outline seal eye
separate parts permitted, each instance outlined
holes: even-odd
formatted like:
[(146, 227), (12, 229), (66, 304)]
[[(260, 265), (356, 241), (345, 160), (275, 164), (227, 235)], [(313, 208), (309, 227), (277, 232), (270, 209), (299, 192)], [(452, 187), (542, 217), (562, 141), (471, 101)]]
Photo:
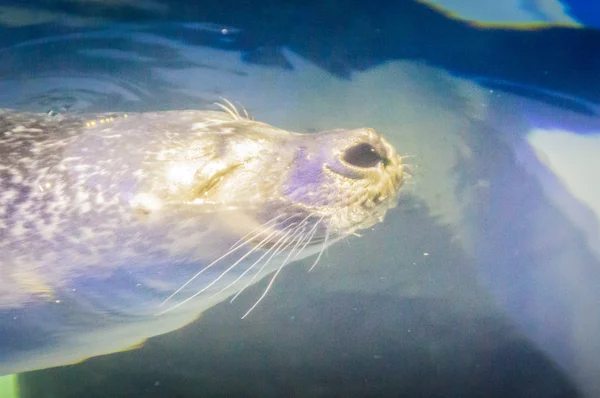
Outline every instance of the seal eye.
[(378, 152), (373, 146), (367, 143), (362, 143), (347, 149), (344, 154), (343, 159), (345, 162), (353, 166), (361, 168), (368, 168), (375, 167), (381, 162), (385, 162), (386, 161)]

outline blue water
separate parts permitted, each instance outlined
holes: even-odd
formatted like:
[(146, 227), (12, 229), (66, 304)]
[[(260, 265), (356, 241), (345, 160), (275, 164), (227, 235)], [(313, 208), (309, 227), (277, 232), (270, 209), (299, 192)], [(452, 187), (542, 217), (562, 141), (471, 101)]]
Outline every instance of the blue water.
[[(0, 12), (0, 107), (46, 112), (83, 112), (206, 109), (221, 96), (242, 103), (256, 118), (290, 130), (304, 131), (371, 126), (384, 134), (401, 153), (410, 155), (416, 172), (398, 208), (372, 231), (331, 248), (316, 270), (306, 272), (314, 260), (288, 267), (263, 303), (246, 320), (239, 319), (265, 288), (264, 280), (233, 303), (221, 303), (184, 329), (149, 340), (141, 349), (95, 358), (74, 366), (39, 371), (19, 376), (23, 397), (296, 397), (571, 397), (600, 395), (596, 374), (600, 374), (600, 287), (600, 259), (595, 247), (598, 217), (593, 208), (566, 188), (563, 180), (537, 156), (527, 140), (532, 129), (569, 131), (574, 136), (593, 138), (600, 134), (600, 31), (590, 28), (552, 27), (527, 30), (510, 26), (480, 27), (451, 17), (420, 2), (405, 0), (392, 3), (351, 1), (285, 3), (273, 1), (212, 3), (194, 7), (185, 2), (46, 2), (35, 11), (17, 0)], [(585, 2), (565, 1), (569, 15), (590, 26), (599, 26), (600, 11)]]
[(600, 5), (596, 2), (589, 0), (565, 0), (564, 3), (566, 7), (568, 13), (577, 19), (583, 24), (591, 27), (600, 28)]

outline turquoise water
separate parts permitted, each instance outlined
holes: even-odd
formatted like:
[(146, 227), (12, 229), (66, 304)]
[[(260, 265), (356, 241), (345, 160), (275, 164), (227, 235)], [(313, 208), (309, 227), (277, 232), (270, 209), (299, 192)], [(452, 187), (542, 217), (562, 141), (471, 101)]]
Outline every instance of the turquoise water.
[(22, 397), (387, 396), (428, 397), (556, 397), (597, 396), (600, 344), (598, 223), (597, 176), (593, 173), (600, 123), (598, 116), (600, 32), (566, 26), (528, 30), (511, 25), (480, 27), (452, 17), (420, 2), (400, 1), (394, 6), (356, 2), (231, 4), (191, 7), (181, 3), (48, 3), (43, 11), (20, 8), (18, 3), (1, 11), (0, 107), (47, 112), (83, 112), (206, 109), (221, 96), (242, 103), (256, 118), (293, 131), (309, 131), (370, 126), (384, 134), (401, 153), (409, 155), (415, 171), (398, 208), (371, 231), (330, 248), (318, 266), (309, 273), (312, 259), (287, 267), (269, 295), (248, 319), (239, 319), (263, 292), (267, 281), (259, 283), (233, 303), (220, 303), (187, 328), (149, 340), (141, 349), (95, 358), (74, 366), (32, 372), (20, 376)]

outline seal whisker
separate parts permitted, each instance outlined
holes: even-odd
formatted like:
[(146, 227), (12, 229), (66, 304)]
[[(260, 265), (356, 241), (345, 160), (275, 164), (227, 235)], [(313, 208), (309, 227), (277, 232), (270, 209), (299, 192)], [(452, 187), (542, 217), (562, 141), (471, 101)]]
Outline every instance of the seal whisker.
[[(251, 242), (256, 238), (261, 235), (267, 230), (277, 226), (286, 222), (293, 218), (295, 215), (292, 214), (285, 219), (277, 223), (270, 225), (273, 222), (278, 218), (285, 214), (280, 214), (272, 219), (260, 225), (236, 241), (228, 251), (229, 254), (241, 247), (246, 245)], [(257, 231), (261, 231), (255, 234), (251, 237), (249, 236)], [(266, 230), (263, 228), (268, 227)]]
[(180, 306), (188, 302), (204, 292), (211, 287), (226, 275), (230, 271), (238, 265), (242, 261), (250, 255), (256, 250), (263, 246), (271, 237), (278, 232), (274, 231), (256, 246), (245, 254), (239, 259), (235, 262), (223, 272), (209, 284), (185, 299), (178, 303), (172, 306), (168, 309), (158, 314), (160, 315), (175, 309)]
[[(172, 310), (188, 302), (196, 297), (205, 291), (212, 286), (219, 280), (223, 277), (232, 269), (256, 250), (263, 246), (268, 239), (264, 239), (258, 246), (253, 248), (239, 259), (231, 266), (229, 267), (207, 286), (201, 289), (192, 295), (166, 310), (158, 314), (163, 314)], [(293, 236), (301, 225), (306, 223), (306, 219), (296, 225), (298, 223), (293, 223), (284, 228), (282, 231), (289, 228), (295, 227), (294, 231), (289, 232)], [(202, 272), (209, 267), (208, 266), (203, 269), (199, 272)], [(289, 245), (286, 245), (283, 249), (285, 250)], [(258, 272), (262, 271), (263, 267)]]
[[(245, 289), (251, 285), (275, 256), (281, 252), (285, 250), (293, 243), (296, 238), (294, 235), (297, 234), (298, 228), (295, 229), (297, 230), (288, 232), (286, 236), (291, 236), (291, 241), (286, 244), (288, 242), (289, 238), (281, 242), (281, 238), (276, 244), (277, 248), (260, 268), (256, 273), (244, 286), (240, 291), (239, 290), (229, 302), (233, 302)], [(291, 251), (288, 255), (288, 258), (291, 253)], [(299, 234), (302, 235), (302, 232)]]
[(264, 299), (270, 290), (274, 283), (276, 279), (282, 270), (288, 263), (292, 255), (296, 250), (298, 246), (302, 240), (302, 232), (298, 238), (298, 239), (293, 238), (292, 243), (296, 240), (296, 243), (285, 259), (270, 280), (267, 286), (264, 290), (262, 294), (254, 304), (241, 318), (242, 319), (246, 318), (252, 311), (253, 309), (257, 307), (260, 302)]
[(257, 277), (276, 255), (285, 249), (289, 244), (285, 245), (289, 239), (289, 235), (293, 232), (288, 232), (284, 237), (280, 238), (273, 247), (275, 250), (269, 257), (252, 278), (234, 295), (230, 301), (231, 303), (248, 287), (252, 284)]
[[(242, 256), (235, 262), (210, 283), (192, 296), (188, 300), (193, 298), (207, 290), (221, 279), (230, 271), (234, 268), (246, 258), (256, 251), (263, 247), (271, 237), (278, 233), (283, 231), (295, 225), (294, 222), (286, 227), (281, 231), (274, 231), (245, 254)], [(299, 224), (305, 223), (306, 218)]]
[(270, 238), (278, 232), (274, 231), (270, 234), (257, 245), (241, 257), (224, 271), (216, 278), (210, 283), (206, 286), (190, 297), (190, 299), (202, 293), (211, 287), (220, 280), (230, 271), (246, 258), (256, 251), (263, 247)]
[(270, 254), (273, 249), (277, 246), (273, 245), (265, 252), (250, 266), (244, 271), (233, 281), (226, 286), (221, 289), (217, 292), (212, 295), (211, 298), (218, 295), (219, 294), (228, 289), (234, 285), (240, 280), (249, 272), (265, 257)]
[[(218, 106), (227, 113), (235, 120), (240, 120), (244, 119), (239, 112), (237, 108), (232, 102), (227, 99), (223, 97), (220, 98), (226, 103), (225, 105), (220, 103), (213, 103)], [(246, 116), (245, 120), (246, 119), (250, 119), (246, 110), (242, 107)]]
[[(255, 238), (261, 235), (266, 231), (274, 227), (277, 223), (273, 225), (269, 225), (276, 221), (280, 217), (284, 215), (282, 213), (263, 224), (257, 227), (234, 243), (230, 249), (224, 254), (199, 271), (185, 282), (183, 285), (165, 299), (160, 305), (161, 307), (164, 305), (180, 292), (195, 279), (208, 269), (240, 248), (250, 243)], [(294, 216), (290, 216), (281, 222), (285, 222)], [(257, 231), (260, 231), (251, 238), (248, 238)], [(264, 226), (268, 226), (266, 230)]]
[(237, 120), (236, 114), (230, 109), (224, 105), (216, 102), (213, 104), (218, 106), (225, 112), (235, 120)]
[[(211, 283), (187, 298), (165, 310), (158, 313), (157, 316), (173, 310), (182, 305), (188, 302), (196, 297), (205, 291), (224, 276), (228, 272), (232, 269), (253, 252), (263, 245), (264, 243), (258, 245), (260, 246), (255, 247), (248, 252), (239, 259), (235, 263), (222, 273)], [(212, 266), (218, 261), (222, 259), (232, 252), (231, 250), (212, 263), (205, 267), (186, 282), (182, 287), (178, 289), (178, 293), (180, 291), (194, 279), (207, 269)], [(292, 227), (296, 225), (293, 223), (284, 228), (284, 230)], [(269, 237), (262, 241), (266, 243)], [(255, 235), (254, 237), (259, 236), (263, 231), (260, 233)], [(277, 234), (277, 231), (274, 231), (273, 234)], [(170, 296), (176, 295), (175, 293)], [(250, 240), (246, 242), (247, 244)]]
[(315, 224), (309, 232), (305, 235), (306, 239), (303, 245), (299, 251), (296, 254), (293, 259), (295, 259), (304, 251), (307, 246), (312, 240), (317, 230), (317, 228), (321, 223), (325, 216), (321, 216), (321, 217)]
[(247, 110), (243, 107), (242, 108), (242, 109), (244, 113), (246, 119), (251, 120), (251, 118)]
[[(240, 275), (233, 281), (210, 297), (213, 297), (219, 294), (228, 289), (234, 285), (240, 280), (258, 264), (265, 257), (273, 250), (275, 249), (276, 245), (273, 245), (264, 253), (250, 266)], [(303, 223), (311, 216), (307, 216), (302, 222)], [(232, 302), (237, 295), (231, 300)], [(295, 258), (299, 254), (296, 254)], [(315, 228), (313, 226), (313, 231)], [(303, 250), (306, 245), (303, 247)], [(260, 270), (257, 272), (260, 273)], [(292, 234), (295, 232), (291, 232)], [(286, 227), (287, 228), (290, 226)], [(314, 236), (314, 231), (313, 234)]]
[(326, 249), (329, 236), (330, 233), (329, 228), (327, 228), (325, 236), (321, 250), (318, 255), (313, 264), (309, 269), (308, 272), (312, 271), (315, 267), (319, 261), (325, 249)]

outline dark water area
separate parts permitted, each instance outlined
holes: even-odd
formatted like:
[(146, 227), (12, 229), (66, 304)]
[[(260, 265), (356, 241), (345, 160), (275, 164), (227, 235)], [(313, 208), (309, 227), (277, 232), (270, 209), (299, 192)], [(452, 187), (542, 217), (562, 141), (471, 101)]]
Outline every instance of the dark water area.
[[(584, 357), (585, 339), (599, 329), (596, 317), (590, 316), (587, 334), (575, 335), (582, 327), (579, 296), (560, 284), (564, 265), (581, 264), (590, 285), (600, 280), (598, 262), (584, 242), (586, 237), (559, 211), (534, 177), (521, 169), (512, 144), (525, 136), (525, 126), (541, 114), (559, 114), (565, 124), (587, 118), (594, 121), (578, 127), (582, 136), (595, 129), (600, 98), (600, 31), (591, 28), (490, 26), (467, 23), (419, 1), (234, 1), (222, 2), (46, 1), (35, 5), (37, 22), (0, 26), (0, 106), (31, 111), (63, 113), (205, 109), (221, 96), (241, 102), (259, 119), (306, 131), (367, 124), (389, 134), (394, 145), (417, 158), (415, 180), (384, 224), (330, 248), (318, 266), (309, 273), (313, 258), (287, 267), (262, 304), (247, 319), (239, 319), (265, 290), (269, 277), (251, 288), (232, 303), (222, 302), (182, 329), (147, 340), (139, 349), (93, 358), (75, 365), (19, 374), (21, 398), (143, 397), (582, 397), (595, 389), (581, 383), (594, 373), (596, 362)], [(481, 92), (491, 95), (487, 106), (495, 110), (478, 119)], [(11, 1), (10, 7), (31, 9), (31, 2)], [(592, 290), (584, 309), (596, 302), (597, 294)], [(429, 186), (447, 183), (452, 194)], [(0, 8), (0, 20), (5, 21), (12, 10)], [(592, 355), (597, 352), (595, 341), (590, 343)], [(482, 89), (469, 91), (471, 82)]]
[[(7, 46), (29, 40), (84, 31), (78, 24), (95, 24), (118, 30), (121, 23), (147, 24), (146, 30), (188, 45), (200, 45), (242, 52), (243, 61), (272, 67), (291, 68), (280, 50), (284, 46), (338, 77), (350, 79), (352, 72), (366, 70), (391, 60), (418, 60), (430, 65), (442, 68), (456, 75), (478, 79), (494, 88), (500, 85), (508, 91), (517, 81), (522, 92), (528, 86), (529, 95), (544, 99), (551, 91), (568, 106), (572, 97), (598, 102), (600, 89), (596, 73), (600, 65), (600, 30), (553, 26), (535, 28), (483, 27), (452, 18), (424, 3), (408, 0), (394, 2), (334, 1), (309, 1), (300, 3), (273, 1), (239, 1), (205, 4), (174, 1), (149, 3), (145, 6), (134, 2), (92, 2), (53, 1), (39, 4), (36, 10), (60, 14), (65, 21), (57, 26), (53, 23), (33, 27), (11, 28), (10, 33), (0, 38), (0, 44)], [(144, 48), (136, 47), (135, 52), (140, 56), (149, 53), (160, 58), (167, 67), (184, 68), (187, 63), (158, 44)], [(27, 68), (39, 68), (48, 59), (44, 53), (35, 53), (26, 58), (29, 63), (21, 73), (27, 73)], [(215, 24), (215, 31), (208, 33), (184, 25), (188, 23), (207, 22)], [(108, 41), (89, 40), (75, 44), (89, 49), (109, 47)], [(127, 51), (133, 50), (124, 36), (119, 40), (110, 40), (110, 48)], [(225, 41), (218, 26), (235, 27)], [(85, 66), (92, 70), (102, 68), (101, 62)], [(3, 62), (4, 67), (15, 68), (14, 62)], [(68, 18), (82, 18), (77, 22), (65, 23)], [(13, 6), (26, 5), (30, 3), (14, 1)], [(10, 57), (11, 51), (4, 51), (3, 58)], [(61, 58), (49, 57), (57, 62)]]

